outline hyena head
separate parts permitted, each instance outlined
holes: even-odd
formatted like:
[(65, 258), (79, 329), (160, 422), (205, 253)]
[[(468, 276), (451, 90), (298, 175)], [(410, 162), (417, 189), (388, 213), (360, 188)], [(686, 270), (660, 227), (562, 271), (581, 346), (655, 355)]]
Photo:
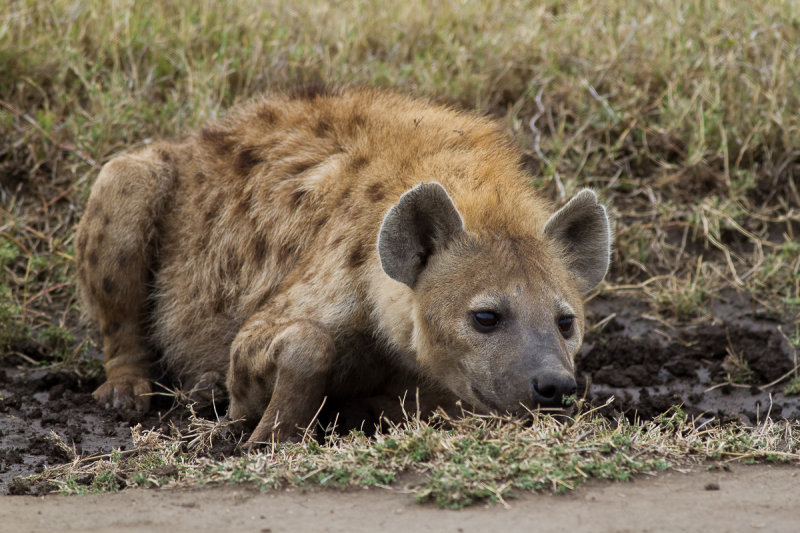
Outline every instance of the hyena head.
[(591, 190), (583, 190), (547, 221), (540, 235), (526, 237), (465, 231), (462, 217), (444, 188), (437, 183), (421, 184), (406, 192), (386, 214), (379, 234), (378, 249), (383, 271), (390, 277), (411, 287), (414, 297), (415, 344), (418, 362), (425, 373), (443, 384), (464, 401), (484, 411), (520, 413), (528, 408), (561, 406), (563, 398), (576, 392), (573, 361), (582, 341), (584, 329), (583, 299), (604, 277), (608, 268), (611, 237), (607, 213)]

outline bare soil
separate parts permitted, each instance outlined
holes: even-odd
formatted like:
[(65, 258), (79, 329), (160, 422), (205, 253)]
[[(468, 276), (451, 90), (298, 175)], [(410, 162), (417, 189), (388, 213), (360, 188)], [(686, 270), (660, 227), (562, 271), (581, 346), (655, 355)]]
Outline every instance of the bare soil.
[(112, 494), (44, 497), (10, 496), (0, 498), (0, 530), (21, 533), (56, 531), (64, 532), (207, 531), (278, 533), (300, 531), (341, 532), (475, 532), (490, 531), (589, 532), (596, 533), (643, 531), (650, 532), (743, 531), (796, 532), (799, 524), (797, 485), (800, 481), (800, 468), (774, 465), (734, 466), (729, 469), (703, 470), (690, 473), (670, 472), (629, 483), (590, 483), (567, 495), (526, 494), (504, 505), (476, 506), (454, 512), (416, 503), (400, 490), (319, 491), (258, 493), (238, 486), (189, 491), (130, 490)]
[[(708, 315), (679, 327), (671, 326), (648, 312), (647, 306), (635, 300), (621, 298), (592, 300), (587, 307), (595, 323), (613, 315), (600, 331), (590, 332), (577, 359), (578, 382), (588, 384), (587, 397), (600, 404), (610, 396), (617, 398), (613, 409), (629, 418), (650, 419), (668, 410), (671, 406), (680, 405), (700, 423), (712, 419), (723, 422), (737, 420), (753, 425), (767, 419), (797, 419), (800, 415), (800, 396), (785, 396), (782, 391), (785, 380), (770, 387), (766, 386), (789, 374), (795, 366), (793, 350), (778, 328), (782, 318), (768, 312), (732, 293), (716, 300), (708, 307)], [(752, 372), (748, 383), (735, 383), (726, 360), (732, 355), (741, 358)]]

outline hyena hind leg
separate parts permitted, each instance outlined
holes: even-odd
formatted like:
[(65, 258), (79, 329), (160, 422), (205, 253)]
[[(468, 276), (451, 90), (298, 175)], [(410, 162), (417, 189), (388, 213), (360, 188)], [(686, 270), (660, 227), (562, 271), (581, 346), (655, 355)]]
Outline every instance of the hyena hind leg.
[(76, 242), (76, 256), (79, 294), (86, 314), (99, 325), (102, 334), (106, 381), (94, 393), (95, 399), (103, 405), (126, 409), (133, 407), (145, 412), (149, 406), (151, 352), (145, 342), (149, 292), (148, 283), (153, 259), (157, 222), (177, 178), (173, 155), (168, 148), (155, 146), (136, 153), (115, 158), (103, 167), (92, 189), (85, 213), (77, 229)]

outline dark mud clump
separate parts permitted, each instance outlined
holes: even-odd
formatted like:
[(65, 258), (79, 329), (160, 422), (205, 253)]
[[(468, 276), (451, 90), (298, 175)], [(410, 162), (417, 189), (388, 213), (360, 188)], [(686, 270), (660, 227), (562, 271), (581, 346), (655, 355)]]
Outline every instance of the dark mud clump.
[(614, 409), (631, 419), (649, 419), (665, 412), (673, 405), (682, 405), (685, 411), (701, 420), (713, 418), (722, 421), (738, 420), (748, 424), (758, 424), (768, 416), (775, 419), (800, 417), (800, 396), (787, 396), (781, 391), (787, 380), (772, 384), (791, 373), (795, 366), (793, 351), (779, 330), (779, 318), (740, 306), (733, 306), (720, 302), (712, 306), (712, 319), (677, 329), (667, 327), (634, 303), (600, 302), (589, 303), (596, 319), (611, 317), (600, 331), (589, 333), (577, 360), (579, 383), (590, 384), (588, 396), (595, 404), (602, 403), (611, 396), (615, 397)]
[(95, 402), (91, 394), (101, 383), (101, 377), (83, 376), (76, 372), (50, 367), (35, 366), (29, 361), (14, 355), (5, 355), (0, 360), (0, 493), (25, 494), (46, 492), (52, 488), (37, 485), (23, 477), (42, 472), (46, 466), (55, 466), (71, 462), (76, 455), (82, 457), (107, 454), (115, 449), (124, 450), (132, 446), (131, 427), (140, 422), (144, 428), (157, 428), (169, 433), (171, 423), (179, 425), (187, 413), (185, 408), (174, 408), (173, 400), (164, 396), (154, 396), (151, 411), (145, 416), (133, 411), (107, 410)]

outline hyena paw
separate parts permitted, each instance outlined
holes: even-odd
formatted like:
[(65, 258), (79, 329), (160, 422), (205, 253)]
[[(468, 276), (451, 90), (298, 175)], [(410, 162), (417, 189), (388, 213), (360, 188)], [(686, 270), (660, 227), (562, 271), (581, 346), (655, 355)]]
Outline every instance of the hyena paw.
[(303, 436), (295, 432), (285, 433), (256, 428), (247, 441), (242, 445), (242, 449), (246, 451), (255, 451), (266, 448), (273, 443), (299, 443), (303, 441)]
[(137, 411), (145, 412), (149, 409), (151, 388), (149, 379), (136, 376), (125, 376), (113, 378), (108, 380), (92, 394), (96, 401), (107, 408), (113, 407), (117, 409), (128, 410), (134, 407)]
[(189, 400), (201, 407), (211, 406), (215, 403), (226, 399), (226, 393), (224, 376), (217, 372), (210, 371), (202, 374), (192, 388), (187, 393)]

